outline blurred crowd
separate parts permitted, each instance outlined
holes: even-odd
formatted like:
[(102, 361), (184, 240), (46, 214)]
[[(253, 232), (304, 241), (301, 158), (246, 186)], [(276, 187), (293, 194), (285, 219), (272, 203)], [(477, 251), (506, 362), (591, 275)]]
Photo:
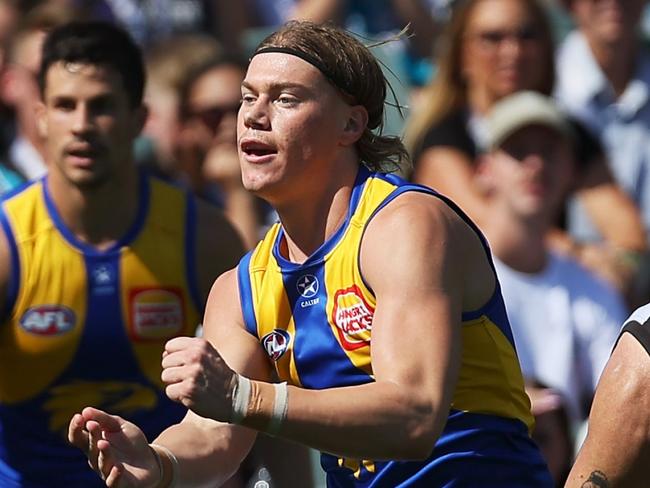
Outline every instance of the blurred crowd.
[(36, 115), (41, 42), (50, 29), (74, 19), (103, 19), (122, 24), (143, 48), (147, 67), (145, 99), (150, 115), (136, 146), (136, 161), (156, 174), (190, 188), (199, 196), (223, 208), (250, 249), (275, 217), (267, 206), (244, 190), (240, 181), (236, 137), (236, 119), (247, 58), (254, 46), (277, 26), (293, 18), (342, 24), (371, 45), (386, 69), (394, 102), (383, 128), (405, 137), (413, 164), (400, 169), (404, 176), (449, 196), (479, 225), (490, 242), (537, 423), (535, 437), (542, 447), (558, 485), (562, 484), (580, 441), (595, 386), (623, 322), (631, 309), (650, 300), (648, 238), (650, 231), (650, 52), (646, 44), (646, 3), (642, 0), (433, 0), (73, 0), (30, 1), (0, 0), (0, 192), (5, 193), (48, 172)]

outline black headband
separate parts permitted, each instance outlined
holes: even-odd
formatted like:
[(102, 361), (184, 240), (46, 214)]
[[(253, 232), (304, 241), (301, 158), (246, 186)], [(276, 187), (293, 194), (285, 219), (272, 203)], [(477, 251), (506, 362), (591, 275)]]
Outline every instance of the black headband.
[(283, 53), (292, 55), (302, 59), (318, 69), (332, 84), (346, 95), (352, 98), (354, 98), (348, 88), (348, 83), (333, 74), (320, 60), (306, 52), (289, 47), (273, 46), (267, 46), (256, 51), (251, 58), (259, 54), (266, 53)]

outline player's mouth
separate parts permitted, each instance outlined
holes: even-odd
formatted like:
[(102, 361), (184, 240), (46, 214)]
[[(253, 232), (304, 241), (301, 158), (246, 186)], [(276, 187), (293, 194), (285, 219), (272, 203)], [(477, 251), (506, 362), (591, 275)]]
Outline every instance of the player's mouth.
[(271, 145), (256, 139), (240, 139), (240, 149), (243, 156), (246, 161), (255, 164), (260, 164), (271, 161), (277, 153), (277, 150)]
[(97, 147), (87, 144), (79, 144), (68, 147), (65, 151), (65, 157), (75, 165), (80, 166), (86, 166), (92, 164), (97, 158), (100, 152)]

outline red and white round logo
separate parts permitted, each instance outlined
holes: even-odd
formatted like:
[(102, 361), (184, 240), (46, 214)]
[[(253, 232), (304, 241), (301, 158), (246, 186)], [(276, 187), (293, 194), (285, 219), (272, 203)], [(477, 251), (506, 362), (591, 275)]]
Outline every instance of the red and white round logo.
[(273, 331), (266, 335), (261, 339), (261, 343), (270, 358), (274, 361), (279, 360), (287, 350), (291, 341), (291, 336), (286, 330), (280, 329), (274, 329)]
[(29, 308), (25, 311), (20, 319), (20, 324), (23, 329), (33, 334), (47, 336), (63, 334), (73, 329), (76, 320), (74, 312), (69, 308), (62, 305), (41, 305)]

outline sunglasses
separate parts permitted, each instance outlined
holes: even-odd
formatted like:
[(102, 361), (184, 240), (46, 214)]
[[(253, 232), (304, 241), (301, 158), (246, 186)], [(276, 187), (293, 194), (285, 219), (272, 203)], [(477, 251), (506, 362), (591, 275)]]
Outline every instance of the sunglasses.
[(520, 43), (539, 40), (540, 38), (539, 32), (531, 26), (527, 26), (513, 30), (500, 30), (496, 29), (492, 30), (485, 30), (474, 34), (474, 37), (480, 41), (483, 46), (490, 47), (496, 47), (500, 45), (506, 40), (519, 42)]
[(201, 110), (191, 111), (187, 114), (189, 119), (195, 119), (200, 120), (208, 129), (216, 130), (225, 116), (229, 114), (237, 115), (241, 104), (238, 102), (229, 106), (215, 106), (202, 109)]

